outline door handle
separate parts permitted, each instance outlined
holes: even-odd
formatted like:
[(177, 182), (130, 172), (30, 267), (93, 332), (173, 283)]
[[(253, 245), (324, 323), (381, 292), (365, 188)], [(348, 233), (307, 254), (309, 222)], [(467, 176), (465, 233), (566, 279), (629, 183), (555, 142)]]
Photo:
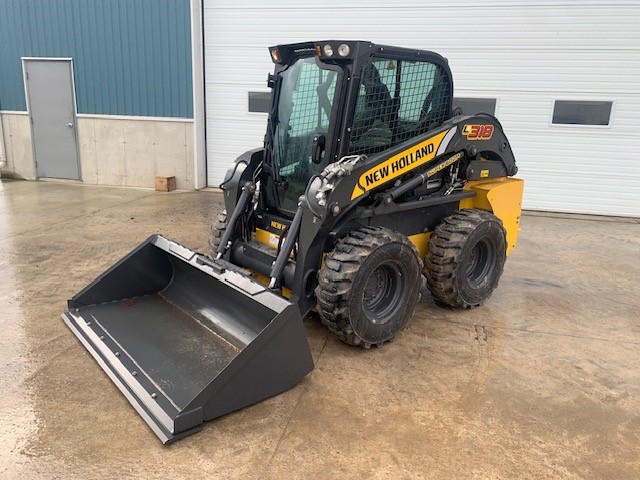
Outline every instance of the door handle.
[(71, 128), (75, 127), (73, 126), (75, 125), (71, 122), (70, 122), (66, 124), (66, 127)]

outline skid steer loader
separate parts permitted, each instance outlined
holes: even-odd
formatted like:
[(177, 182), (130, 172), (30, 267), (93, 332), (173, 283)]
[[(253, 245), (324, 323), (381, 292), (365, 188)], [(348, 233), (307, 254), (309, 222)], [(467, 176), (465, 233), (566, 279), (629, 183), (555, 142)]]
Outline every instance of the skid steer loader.
[(437, 305), (465, 308), (478, 306), (491, 295), (502, 273), (506, 257), (516, 245), (523, 189), (511, 147), (497, 118), (485, 113), (464, 114), (452, 106), (453, 78), (446, 59), (433, 52), (379, 45), (361, 41), (327, 41), (274, 46), (268, 49), (276, 69), (267, 82), (273, 93), (264, 146), (238, 156), (222, 183), (226, 211), (219, 213), (211, 232), (212, 256), (202, 255), (157, 234), (151, 237), (72, 298), (63, 319), (163, 442), (176, 440), (200, 429), (203, 422), (290, 389), (314, 368), (301, 318), (315, 307), (324, 325), (346, 343), (367, 348), (384, 344), (404, 328), (419, 300), (423, 273)]

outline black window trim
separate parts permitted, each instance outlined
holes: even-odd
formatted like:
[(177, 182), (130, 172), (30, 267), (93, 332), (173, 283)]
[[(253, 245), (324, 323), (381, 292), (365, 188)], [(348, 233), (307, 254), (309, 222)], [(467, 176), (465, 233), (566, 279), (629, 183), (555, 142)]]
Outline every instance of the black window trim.
[[(557, 97), (552, 99), (549, 117), (549, 126), (556, 128), (567, 128), (608, 129), (612, 128), (616, 104), (616, 100), (611, 98), (595, 97), (590, 97), (575, 97), (571, 98), (563, 97)], [(555, 123), (553, 121), (555, 106), (557, 101), (584, 102), (607, 102), (611, 103), (611, 106), (609, 118), (607, 125), (583, 124)]]
[[(461, 98), (475, 100), (495, 100), (495, 105), (494, 112), (481, 112), (484, 113), (492, 113), (493, 116), (497, 117), (499, 112), (500, 102), (500, 96), (496, 95), (480, 94), (462, 94), (456, 95), (454, 94), (452, 101), (452, 106), (455, 107), (457, 98)], [(470, 112), (463, 112), (464, 116), (465, 115), (473, 114)]]
[(269, 112), (253, 111), (250, 110), (250, 95), (253, 93), (268, 94), (272, 95), (273, 93), (271, 89), (261, 88), (251, 88), (246, 90), (246, 113), (250, 115), (261, 116), (268, 116)]

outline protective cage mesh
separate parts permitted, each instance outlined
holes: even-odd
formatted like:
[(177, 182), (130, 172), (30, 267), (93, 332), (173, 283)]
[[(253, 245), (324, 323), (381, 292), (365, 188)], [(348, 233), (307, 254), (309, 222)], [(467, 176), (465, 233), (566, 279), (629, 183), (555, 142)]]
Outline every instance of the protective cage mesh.
[(370, 154), (384, 150), (436, 127), (450, 116), (451, 102), (450, 80), (443, 68), (434, 63), (372, 58), (363, 69), (361, 83), (349, 145), (349, 154)]

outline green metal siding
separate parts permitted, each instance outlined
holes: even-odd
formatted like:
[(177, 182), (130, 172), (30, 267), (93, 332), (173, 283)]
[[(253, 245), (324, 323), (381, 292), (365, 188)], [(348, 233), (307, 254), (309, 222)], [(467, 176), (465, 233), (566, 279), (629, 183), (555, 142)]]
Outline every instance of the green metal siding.
[(25, 111), (26, 107), (22, 74), (21, 57), (72, 57), (74, 66), (77, 107), (79, 113), (193, 118), (190, 22), (190, 0), (0, 0), (0, 109)]

